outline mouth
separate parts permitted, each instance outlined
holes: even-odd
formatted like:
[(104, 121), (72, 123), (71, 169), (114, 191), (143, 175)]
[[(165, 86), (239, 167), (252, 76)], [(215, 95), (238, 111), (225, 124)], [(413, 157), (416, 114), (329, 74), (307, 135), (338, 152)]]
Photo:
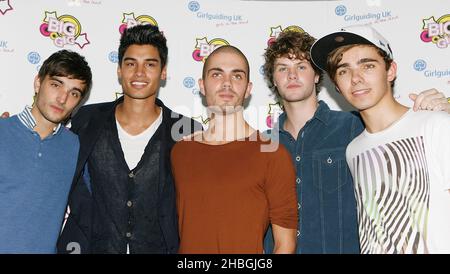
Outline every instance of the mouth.
[(139, 89), (146, 87), (149, 83), (148, 82), (138, 81), (133, 81), (130, 83), (132, 87)]
[(361, 89), (353, 90), (352, 93), (353, 96), (360, 96), (368, 94), (370, 91), (370, 89), (368, 88), (363, 88), (365, 89)]
[(64, 109), (62, 108), (57, 107), (52, 105), (51, 107), (55, 112), (59, 113), (63, 113)]
[(295, 89), (301, 87), (301, 85), (293, 83), (286, 86), (288, 87), (286, 88), (291, 89)]

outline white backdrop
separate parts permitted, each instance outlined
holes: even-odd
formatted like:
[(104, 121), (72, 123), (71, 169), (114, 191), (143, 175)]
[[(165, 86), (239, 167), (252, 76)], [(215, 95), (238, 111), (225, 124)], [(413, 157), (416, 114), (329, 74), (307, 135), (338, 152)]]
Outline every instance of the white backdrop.
[[(245, 113), (252, 125), (263, 131), (270, 126), (269, 114), (278, 115), (279, 108), (265, 83), (260, 69), (263, 63), (262, 55), (269, 40), (274, 38), (283, 30), (289, 28), (307, 32), (317, 38), (345, 26), (357, 24), (373, 24), (390, 42), (399, 68), (395, 95), (402, 104), (412, 105), (407, 96), (409, 92), (435, 87), (450, 97), (450, 0), (408, 1), (362, 0), (301, 2), (217, 0), (130, 0), (124, 1), (102, 0), (0, 0), (0, 111), (7, 110), (13, 113), (20, 112), (25, 104), (31, 104), (33, 93), (32, 82), (42, 62), (53, 52), (63, 48), (79, 52), (86, 57), (93, 71), (93, 88), (87, 104), (114, 100), (122, 92), (116, 76), (118, 42), (121, 29), (142, 22), (157, 24), (167, 37), (169, 49), (168, 79), (158, 95), (172, 109), (202, 121), (206, 118), (198, 88), (197, 80), (201, 75), (202, 61), (215, 46), (228, 43), (238, 47), (249, 57), (251, 68), (251, 79), (254, 83), (253, 93)], [(319, 97), (327, 102), (334, 109), (350, 109), (327, 81)]]

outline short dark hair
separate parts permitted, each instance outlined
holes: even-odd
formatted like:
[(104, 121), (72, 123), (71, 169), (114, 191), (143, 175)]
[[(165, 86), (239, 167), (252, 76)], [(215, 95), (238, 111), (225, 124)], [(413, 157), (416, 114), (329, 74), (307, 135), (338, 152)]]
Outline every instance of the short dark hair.
[(207, 71), (208, 60), (213, 56), (223, 51), (228, 52), (233, 52), (237, 54), (243, 58), (245, 62), (247, 70), (247, 82), (251, 81), (250, 80), (250, 68), (249, 63), (247, 58), (241, 50), (234, 46), (230, 45), (224, 45), (215, 49), (208, 57), (205, 62), (203, 66), (202, 74), (202, 78), (205, 79)]
[(311, 60), (310, 50), (316, 39), (312, 36), (305, 32), (291, 31), (283, 31), (272, 44), (269, 45), (264, 54), (265, 62), (263, 66), (264, 75), (269, 88), (279, 97), (280, 97), (279, 93), (273, 81), (274, 64), (277, 58), (284, 57), (294, 56), (294, 58), (302, 60), (306, 59), (311, 65), (317, 75), (319, 75), (319, 79), (316, 85), (316, 94), (319, 94), (321, 82), (323, 78), (323, 71), (314, 64)]
[(85, 88), (82, 94), (83, 97), (90, 89), (92, 85), (92, 73), (90, 68), (85, 58), (76, 52), (71, 51), (67, 50), (61, 50), (54, 53), (45, 60), (39, 70), (38, 75), (39, 80), (43, 81), (46, 76), (54, 76), (67, 77), (71, 79), (77, 79), (83, 81), (85, 85)]
[(144, 25), (139, 25), (129, 28), (125, 29), (121, 37), (118, 51), (119, 65), (120, 67), (125, 53), (128, 48), (132, 45), (150, 45), (156, 47), (158, 50), (159, 56), (161, 60), (161, 69), (166, 65), (168, 56), (168, 49), (166, 39), (158, 27), (150, 24), (146, 24)]

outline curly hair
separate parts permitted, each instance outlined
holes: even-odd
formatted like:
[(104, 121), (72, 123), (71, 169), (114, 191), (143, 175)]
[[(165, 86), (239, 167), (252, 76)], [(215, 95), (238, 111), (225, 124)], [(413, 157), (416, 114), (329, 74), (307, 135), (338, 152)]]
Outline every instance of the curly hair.
[(263, 66), (264, 75), (269, 88), (279, 97), (280, 97), (278, 90), (274, 84), (273, 79), (274, 65), (277, 58), (288, 56), (293, 56), (298, 59), (304, 60), (305, 59), (309, 62), (317, 75), (319, 75), (319, 80), (316, 86), (316, 95), (321, 91), (319, 87), (323, 78), (323, 71), (319, 68), (311, 61), (310, 50), (311, 46), (317, 40), (306, 32), (290, 31), (283, 31), (274, 42), (269, 45), (264, 54), (265, 62)]

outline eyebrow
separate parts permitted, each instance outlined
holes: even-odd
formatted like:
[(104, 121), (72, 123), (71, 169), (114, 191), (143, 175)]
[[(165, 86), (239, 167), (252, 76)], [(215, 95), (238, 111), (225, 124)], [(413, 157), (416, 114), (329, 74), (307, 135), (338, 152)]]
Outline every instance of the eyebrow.
[[(233, 69), (232, 72), (235, 73), (244, 73), (242, 74), (247, 75), (246, 71), (241, 69)], [(219, 68), (215, 67), (217, 68), (212, 68), (208, 70), (208, 73), (212, 71), (215, 71), (224, 72), (224, 70), (220, 68)]]
[[(369, 58), (364, 58), (360, 59), (357, 63), (357, 65), (359, 65), (365, 63), (371, 62), (375, 62), (379, 63), (379, 61), (375, 59)], [(342, 67), (348, 67), (350, 66), (349, 63), (343, 63), (339, 65), (338, 65), (336, 69), (338, 69)]]
[[(61, 84), (64, 85), (65, 85), (65, 82), (59, 79), (54, 76), (51, 76), (50, 79), (54, 81), (56, 81)], [(75, 87), (74, 87), (69, 91), (77, 91), (81, 94), (83, 94), (83, 93), (79, 88)]]
[[(137, 59), (132, 57), (126, 57), (122, 60), (125, 62), (126, 61), (137, 61)], [(159, 63), (159, 60), (155, 58), (148, 58), (146, 59), (144, 60), (146, 61)]]

